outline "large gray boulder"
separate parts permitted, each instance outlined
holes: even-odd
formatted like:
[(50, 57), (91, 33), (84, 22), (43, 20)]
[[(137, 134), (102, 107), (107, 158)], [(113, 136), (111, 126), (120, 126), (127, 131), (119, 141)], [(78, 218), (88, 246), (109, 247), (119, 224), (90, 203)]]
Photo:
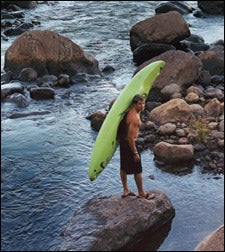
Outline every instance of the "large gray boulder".
[(162, 70), (160, 74), (154, 82), (152, 88), (156, 88), (159, 90), (170, 84), (175, 83), (182, 88), (190, 86), (194, 81), (196, 81), (201, 73), (202, 67), (202, 63), (200, 59), (196, 56), (179, 50), (173, 51), (175, 50), (170, 50), (159, 55), (145, 62), (136, 69), (134, 75), (147, 65), (153, 62), (158, 60), (162, 60), (166, 62), (165, 66)]
[(190, 36), (190, 31), (188, 25), (180, 13), (176, 11), (169, 11), (171, 12), (156, 15), (144, 20), (137, 23), (131, 28), (130, 33), (130, 44), (132, 52), (141, 45), (145, 43), (158, 43), (171, 44), (175, 45), (180, 41)]
[(162, 98), (160, 92), (163, 88), (171, 84), (175, 83), (183, 90), (184, 90), (197, 80), (201, 73), (202, 69), (202, 63), (200, 59), (196, 56), (179, 50), (170, 50), (163, 53), (147, 61), (142, 64), (135, 70), (134, 75), (147, 65), (153, 62), (158, 60), (162, 60), (166, 62), (165, 66), (162, 70), (160, 74), (154, 82), (152, 86), (151, 91), (148, 96), (147, 101), (161, 101)]
[(78, 45), (68, 38), (67, 38), (52, 31), (44, 30), (35, 30), (26, 32), (19, 36), (6, 51), (4, 70), (12, 72), (15, 79), (19, 74), (23, 68), (33, 68), (38, 74), (38, 76), (51, 75), (59, 76), (61, 74), (67, 74), (72, 76), (78, 73), (99, 74), (98, 61), (94, 57), (87, 53)]
[(202, 68), (204, 70), (209, 72), (211, 76), (216, 75), (224, 75), (224, 49), (218, 50), (211, 49), (206, 51), (205, 51), (198, 54), (197, 57), (201, 60), (203, 65)]
[(37, 2), (39, 1), (1, 1), (1, 5), (4, 7), (8, 5), (16, 5), (20, 8), (28, 9), (32, 9), (36, 7), (38, 3)]
[(148, 116), (148, 120), (152, 121), (158, 125), (169, 123), (187, 122), (191, 119), (192, 115), (192, 111), (190, 106), (183, 99), (177, 98), (169, 101), (158, 106), (153, 109), (152, 110)]
[(224, 1), (197, 1), (198, 3), (198, 7), (204, 12), (208, 14), (223, 15), (224, 15)]
[(155, 11), (157, 14), (162, 13), (166, 13), (170, 11), (176, 11), (183, 15), (184, 14), (192, 13), (194, 9), (190, 4), (184, 1), (167, 1), (169, 2), (159, 3), (160, 4), (156, 7)]
[[(155, 231), (167, 223), (170, 223), (175, 214), (175, 210), (166, 194), (161, 190), (151, 190), (156, 196), (154, 199), (150, 200), (133, 196), (122, 198), (120, 194), (112, 195), (105, 197), (90, 200), (76, 213), (61, 235), (62, 235), (64, 239), (60, 247), (60, 251), (110, 251), (122, 249), (129, 245), (131, 247), (143, 239), (143, 233), (144, 233), (150, 230)], [(151, 241), (151, 237), (149, 237), (149, 244)]]
[(194, 149), (193, 145), (189, 144), (182, 144), (176, 145), (178, 144), (172, 144), (165, 142), (158, 142), (154, 147), (153, 151), (156, 158), (157, 159), (164, 162), (168, 164), (182, 164), (190, 163), (193, 161), (194, 155)]

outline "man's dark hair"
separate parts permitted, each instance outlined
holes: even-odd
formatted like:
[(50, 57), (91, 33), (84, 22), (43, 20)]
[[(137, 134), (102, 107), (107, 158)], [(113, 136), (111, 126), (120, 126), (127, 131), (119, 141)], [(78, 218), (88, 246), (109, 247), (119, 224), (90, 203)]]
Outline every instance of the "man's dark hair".
[(145, 99), (142, 95), (138, 94), (137, 94), (133, 97), (132, 102), (132, 104), (136, 104), (140, 101), (144, 101)]

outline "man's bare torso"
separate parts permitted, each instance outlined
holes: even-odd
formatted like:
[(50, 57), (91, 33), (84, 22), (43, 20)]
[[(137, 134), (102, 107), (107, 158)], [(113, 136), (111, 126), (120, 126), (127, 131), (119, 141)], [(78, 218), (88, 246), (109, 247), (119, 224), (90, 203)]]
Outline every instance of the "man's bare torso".
[(136, 141), (139, 133), (140, 125), (141, 127), (141, 122), (139, 112), (138, 114), (134, 108), (132, 108), (128, 113), (127, 115), (126, 122), (128, 126), (128, 134), (127, 136), (128, 140), (132, 138), (135, 142)]

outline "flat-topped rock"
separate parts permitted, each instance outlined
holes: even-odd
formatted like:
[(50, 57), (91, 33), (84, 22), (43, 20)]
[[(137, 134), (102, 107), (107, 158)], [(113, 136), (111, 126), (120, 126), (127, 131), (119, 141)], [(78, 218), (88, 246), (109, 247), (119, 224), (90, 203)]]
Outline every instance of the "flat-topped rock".
[(150, 231), (155, 231), (167, 223), (170, 222), (175, 215), (175, 210), (165, 192), (161, 190), (152, 190), (147, 193), (155, 193), (156, 197), (150, 200), (133, 196), (122, 198), (120, 194), (105, 196), (107, 197), (93, 199), (89, 200), (82, 208), (77, 211), (61, 235), (64, 239), (60, 247), (60, 251), (106, 251), (119, 250), (129, 245), (129, 247), (135, 246), (144, 237), (143, 233)]

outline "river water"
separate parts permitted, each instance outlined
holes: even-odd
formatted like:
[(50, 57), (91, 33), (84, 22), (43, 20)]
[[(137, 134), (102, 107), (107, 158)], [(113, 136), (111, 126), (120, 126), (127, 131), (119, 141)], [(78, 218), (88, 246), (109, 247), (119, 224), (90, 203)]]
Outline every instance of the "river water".
[[(34, 29), (52, 30), (71, 39), (98, 60), (101, 69), (110, 64), (116, 69), (113, 73), (101, 78), (92, 80), (88, 83), (82, 83), (74, 85), (69, 89), (57, 89), (57, 94), (54, 101), (37, 101), (31, 100), (29, 107), (20, 109), (9, 103), (2, 104), (1, 111), (1, 211), (1, 251), (51, 251), (58, 250), (62, 241), (61, 233), (75, 212), (90, 199), (123, 192), (119, 176), (119, 156), (118, 149), (105, 171), (92, 183), (88, 178), (88, 168), (92, 150), (97, 134), (90, 126), (90, 122), (84, 117), (97, 111), (104, 111), (112, 99), (116, 98), (123, 87), (129, 82), (136, 67), (133, 62), (129, 42), (129, 31), (134, 24), (155, 14), (154, 10), (160, 1), (49, 1), (49, 5), (41, 4), (35, 9), (26, 11), (26, 17), (36, 19), (42, 23)], [(148, 190), (155, 189), (161, 189), (165, 191), (175, 208), (176, 214), (172, 222), (170, 231), (157, 251), (192, 251), (205, 236), (224, 223), (224, 175), (202, 174), (200, 167), (196, 166), (190, 169), (185, 168), (177, 172), (169, 172), (162, 170), (155, 166), (152, 150), (145, 150), (142, 154), (144, 187)], [(210, 16), (200, 19), (189, 14), (184, 17), (189, 24), (191, 32), (202, 36), (206, 43), (212, 43), (224, 37), (224, 20), (222, 16)], [(42, 111), (47, 109), (51, 114), (32, 116), (10, 120), (8, 116), (14, 112)], [(8, 41), (1, 41), (1, 68), (3, 72), (5, 51), (17, 37), (10, 37)], [(132, 176), (128, 179), (131, 190), (137, 191)], [(63, 100), (63, 96), (67, 91), (71, 91), (69, 97)], [(195, 0), (188, 3), (196, 7)]]

